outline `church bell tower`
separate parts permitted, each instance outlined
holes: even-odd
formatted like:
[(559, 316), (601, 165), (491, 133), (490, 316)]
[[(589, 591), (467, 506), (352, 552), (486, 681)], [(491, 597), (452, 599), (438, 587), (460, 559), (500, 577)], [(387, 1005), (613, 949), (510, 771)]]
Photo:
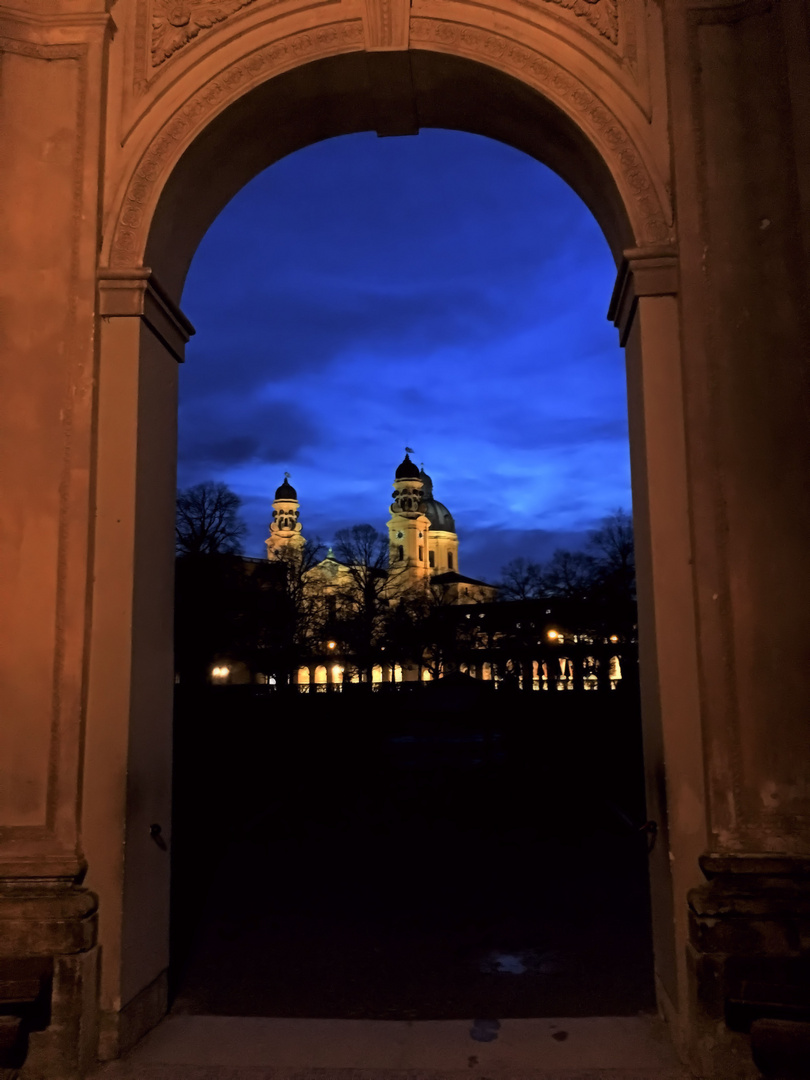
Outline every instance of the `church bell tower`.
[(396, 468), (390, 518), (388, 523), (389, 543), (389, 578), (406, 587), (425, 580), (429, 576), (428, 563), (428, 536), (430, 522), (421, 510), (423, 483), (419, 469), (409, 458), (410, 448), (406, 448), (405, 460)]
[(289, 482), (289, 473), (285, 472), (283, 481), (276, 491), (273, 503), (272, 520), (269, 526), (270, 536), (265, 540), (268, 560), (276, 559), (286, 552), (299, 554), (305, 543), (301, 530), (302, 526), (299, 520), (300, 508), (296, 491)]

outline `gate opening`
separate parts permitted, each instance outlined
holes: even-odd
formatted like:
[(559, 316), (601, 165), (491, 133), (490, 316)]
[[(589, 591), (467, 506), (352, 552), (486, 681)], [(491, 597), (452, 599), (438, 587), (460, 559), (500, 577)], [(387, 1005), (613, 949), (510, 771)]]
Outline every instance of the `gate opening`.
[[(646, 830), (635, 617), (612, 627), (563, 581), (555, 597), (538, 585), (521, 600), (474, 596), (457, 605), (452, 638), (468, 644), (440, 673), (426, 664), (409, 680), (398, 664), (376, 663), (352, 680), (350, 655), (329, 667), (310, 642), (294, 665), (272, 658), (274, 636), (254, 621), (246, 639), (236, 597), (216, 590), (240, 587), (232, 566), (191, 617), (177, 613), (181, 634), (200, 624), (206, 606), (220, 612), (195, 684), (181, 673), (176, 687), (172, 986), (176, 1011), (209, 1014), (417, 1019), (634, 1014), (654, 1008)], [(470, 277), (467, 296), (444, 310), (440, 283), (388, 297), (384, 278), (359, 284), (383, 310), (371, 335), (362, 310), (351, 310), (350, 328), (316, 327), (314, 363), (306, 334), (325, 299), (278, 250), (269, 303), (249, 335), (231, 298), (246, 286), (233, 266), (242, 241), (221, 247), (235, 203), (213, 228), (198, 257), (228, 268), (234, 291), (215, 283), (223, 318), (206, 345), (204, 325), (181, 376), (180, 486), (206, 479), (225, 480), (244, 494), (249, 517), (267, 518), (283, 464), (294, 470), (304, 529), (311, 534), (354, 525), (376, 513), (383, 531), (391, 463), (380, 462), (378, 488), (358, 461), (371, 453), (368, 439), (356, 455), (340, 430), (321, 436), (324, 410), (340, 416), (352, 406), (336, 392), (348, 370), (357, 395), (368, 353), (388, 340), (388, 355), (377, 359), (377, 408), (365, 401), (365, 426), (381, 425), (393, 445), (417, 423), (451, 502), (452, 466), (441, 457), (456, 443), (478, 446), (459, 523), (460, 557), (495, 584), (515, 555), (550, 563), (555, 548), (576, 544), (577, 529), (509, 529), (498, 516), (510, 510), (507, 460), (527, 454), (547, 475), (547, 495), (530, 490), (523, 502), (560, 499), (553, 470), (580, 469), (579, 522), (598, 523), (585, 497), (627, 490), (626, 413), (616, 407), (615, 382), (596, 392), (587, 384), (588, 345), (562, 334), (558, 361), (535, 356), (502, 400), (483, 388), (478, 412), (468, 406), (472, 351), (483, 348), (496, 368), (498, 344)], [(508, 252), (492, 252), (505, 283), (499, 313), (509, 345), (521, 341), (526, 297), (514, 284), (527, 267), (508, 265)], [(578, 277), (570, 252), (591, 243), (570, 232), (573, 217), (559, 229), (556, 277), (576, 283), (579, 309), (600, 289)], [(472, 252), (481, 241), (480, 206), (435, 171), (429, 177), (476, 227), (464, 239)], [(204, 274), (193, 265), (183, 305), (197, 324), (208, 318)], [(307, 149), (310, 175), (335, 177), (334, 147), (366, 138), (356, 136)], [(488, 482), (484, 430), (489, 422), (507, 443), (499, 484)], [(542, 410), (525, 407), (534, 397), (556, 418), (553, 437), (519, 436), (520, 420), (537, 431)], [(326, 272), (337, 291), (346, 272), (347, 247), (333, 244)], [(270, 229), (246, 259), (252, 286), (274, 238)], [(422, 141), (459, 148), (482, 140), (452, 132), (428, 132)], [(251, 371), (238, 354), (244, 348), (281, 353)], [(504, 174), (510, 154), (538, 173), (542, 167), (500, 146), (494, 156)], [(362, 152), (347, 168), (372, 191)], [(300, 204), (310, 214), (324, 194), (316, 182)], [(342, 226), (348, 245), (363, 229), (349, 217)], [(585, 412), (589, 427), (576, 448), (570, 438)], [(252, 520), (248, 555), (256, 557), (262, 540)], [(596, 306), (603, 322), (610, 266)], [(425, 295), (432, 294), (439, 312), (418, 313)], [(566, 383), (566, 346), (579, 377)], [(381, 248), (400, 245), (373, 225)], [(379, 204), (366, 195), (362, 209), (372, 218)], [(485, 621), (472, 640), (464, 620)], [(509, 179), (491, 193), (510, 199)], [(328, 214), (347, 214), (337, 195)], [(251, 185), (271, 184), (276, 166)], [(217, 425), (216, 413), (229, 415), (232, 427)], [(238, 423), (238, 401), (252, 400)], [(307, 371), (297, 383), (296, 354)], [(539, 224), (536, 246), (549, 246)], [(292, 279), (281, 300), (272, 292)], [(610, 457), (622, 439), (624, 459)]]

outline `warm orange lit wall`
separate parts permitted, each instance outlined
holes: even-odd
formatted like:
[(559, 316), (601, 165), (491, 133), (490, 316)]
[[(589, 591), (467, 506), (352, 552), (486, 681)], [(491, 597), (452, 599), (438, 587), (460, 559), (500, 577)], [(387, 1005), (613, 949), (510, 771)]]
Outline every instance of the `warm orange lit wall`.
[[(770, 855), (798, 890), (800, 857), (810, 852), (805, 679), (810, 595), (807, 388), (810, 131), (805, 121), (810, 84), (807, 7), (798, 0), (628, 0), (571, 5), (545, 0), (518, 9), (508, 0), (485, 6), (454, 0), (345, 0), (319, 5), (251, 0), (206, 28), (182, 21), (171, 56), (151, 47), (168, 7), (164, 0), (33, 0), (27, 5), (0, 4), (2, 66), (0, 194), (3, 500), (0, 797), (0, 942), (16, 941), (3, 920), (33, 880), (49, 882), (48, 900), (28, 898), (54, 933), (68, 899), (82, 933), (40, 939), (40, 947), (92, 953), (92, 931), (79, 881), (84, 862), (99, 899), (105, 1046), (110, 1053), (153, 1023), (165, 1003), (168, 859), (148, 830), (169, 821), (171, 690), (171, 557), (176, 367), (189, 328), (177, 307), (188, 262), (215, 213), (259, 169), (317, 139), (359, 130), (405, 135), (421, 126), (454, 127), (502, 139), (552, 166), (583, 196), (604, 229), (621, 272), (613, 312), (627, 347), (632, 461), (640, 579), (642, 684), (648, 790), (663, 833), (651, 860), (658, 992), (678, 1043), (709, 1076), (740, 1057), (742, 1043), (706, 1005), (711, 981), (687, 939), (687, 914), (704, 877), (697, 856), (713, 852), (731, 891)], [(53, 1075), (74, 1075), (87, 1053), (91, 991), (57, 979), (59, 1002), (73, 1002), (71, 1035), (39, 1034), (38, 1047), (53, 1043)]]

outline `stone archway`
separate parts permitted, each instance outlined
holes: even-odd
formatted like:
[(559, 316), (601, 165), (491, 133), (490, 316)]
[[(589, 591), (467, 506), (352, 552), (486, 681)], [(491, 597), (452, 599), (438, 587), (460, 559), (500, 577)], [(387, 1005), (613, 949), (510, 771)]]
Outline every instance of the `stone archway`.
[[(653, 350), (659, 359), (677, 349), (677, 310), (672, 251), (674, 228), (661, 167), (648, 141), (628, 133), (643, 122), (643, 111), (623, 87), (599, 94), (584, 80), (599, 78), (586, 67), (574, 75), (544, 51), (483, 27), (415, 16), (410, 19), (408, 51), (367, 51), (368, 19), (333, 23), (277, 39), (263, 34), (231, 63), (218, 63), (213, 73), (199, 70), (169, 111), (145, 117), (149, 135), (131, 156), (111, 206), (100, 272), (101, 382), (108, 363), (110, 387), (127, 372), (143, 374), (137, 395), (152, 413), (150, 447), (136, 470), (154, 500), (151, 511), (140, 505), (144, 519), (170, 513), (165, 459), (174, 454), (175, 424), (166, 402), (174, 400), (172, 355), (181, 358), (186, 327), (177, 303), (185, 273), (202, 232), (224, 202), (258, 171), (286, 153), (316, 139), (368, 128), (413, 133), (420, 124), (469, 130), (508, 141), (557, 169), (583, 194), (601, 223), (620, 266), (630, 250), (637, 266), (652, 265), (657, 279), (651, 290), (667, 306), (664, 313), (648, 317), (649, 333), (662, 339)], [(659, 859), (658, 953), (661, 999), (675, 998), (679, 979), (685, 985), (685, 965), (674, 963), (677, 948), (672, 931), (671, 878), (666, 859)], [(131, 856), (129, 900), (125, 884), (123, 904), (142, 914), (152, 910), (149, 927), (161, 920), (160, 893), (149, 873), (151, 851)], [(151, 945), (153, 979), (166, 964), (151, 928), (137, 946), (123, 947), (121, 971), (109, 964), (104, 978), (121, 978), (126, 1002), (134, 1000), (147, 975), (128, 971), (127, 954), (143, 962)], [(138, 456), (137, 444), (120, 449), (121, 432), (136, 433), (145, 421), (142, 416), (123, 424), (117, 408), (112, 427), (99, 420), (100, 460)], [(670, 612), (671, 654), (679, 640), (677, 664), (696, 678), (692, 631), (683, 632)], [(635, 394), (633, 433), (635, 462), (647, 458), (645, 423), (656, 407)], [(673, 492), (672, 462), (683, 459), (683, 437), (670, 422), (668, 445), (659, 463)], [(168, 574), (168, 549), (158, 563), (154, 542), (141, 572), (145, 589)], [(100, 506), (108, 489), (116, 505), (121, 493), (120, 471), (99, 466)], [(132, 679), (155, 688), (150, 711), (161, 694), (153, 655)], [(152, 749), (160, 737), (146, 718), (136, 721), (135, 733), (148, 733)], [(660, 727), (659, 711), (649, 701), (646, 714), (656, 733)], [(689, 886), (698, 882), (696, 849), (683, 862), (693, 868)], [(146, 821), (137, 824), (130, 813), (124, 827), (145, 835)], [(635, 311), (621, 316), (638, 329), (643, 320)], [(121, 942), (136, 923), (123, 916)], [(95, 599), (101, 612), (105, 593), (99, 581)], [(120, 392), (133, 410), (137, 392)], [(123, 561), (112, 578), (132, 572)], [(104, 892), (90, 869), (89, 886)], [(99, 536), (110, 518), (99, 513)], [(194, 178), (210, 178), (201, 192)], [(669, 413), (677, 390), (669, 386)], [(150, 637), (155, 641), (160, 628), (153, 623)], [(131, 316), (141, 314), (147, 332)], [(114, 988), (101, 984), (110, 1000)], [(655, 422), (660, 437), (665, 420)], [(166, 448), (154, 458), (155, 445)]]
[[(611, 309), (627, 351), (642, 628), (642, 690), (650, 813), (663, 827), (651, 864), (659, 1000), (681, 1049), (714, 1074), (740, 1060), (741, 1039), (724, 1025), (731, 959), (753, 946), (715, 923), (717, 887), (741, 927), (747, 908), (734, 909), (735, 895), (755, 888), (778, 933), (752, 947), (764, 956), (790, 957), (789, 911), (771, 899), (773, 877), (798, 879), (806, 852), (803, 717), (801, 576), (808, 514), (797, 447), (807, 445), (798, 360), (759, 375), (769, 343), (793, 357), (808, 328), (802, 290), (801, 188), (774, 148), (798, 164), (805, 144), (791, 104), (809, 76), (800, 15), (753, 0), (561, 0), (437, 5), (434, 0), (349, 0), (298, 7), (290, 0), (234, 0), (205, 12), (203, 0), (119, 0), (111, 16), (102, 0), (43, 0), (33, 15), (0, 8), (3, 57), (11, 95), (3, 113), (15, 167), (4, 172), (0, 204), (13, 209), (4, 236), (14, 269), (3, 281), (15, 303), (7, 326), (11, 351), (25, 358), (5, 404), (11, 450), (25, 449), (11, 478), (9, 547), (14, 559), (7, 606), (15, 626), (0, 659), (13, 690), (13, 719), (6, 732), (0, 908), (14, 958), (42, 957), (53, 965), (51, 1023), (32, 1039), (30, 1068), (55, 1075), (84, 1070), (95, 1052), (99, 1016), (103, 1053), (114, 1053), (155, 1022), (164, 1007), (168, 920), (167, 825), (170, 817), (171, 601), (177, 362), (191, 328), (178, 306), (185, 271), (203, 231), (231, 195), (271, 161), (319, 138), (358, 130), (407, 135), (422, 126), (454, 127), (502, 139), (549, 164), (580, 193), (602, 225), (620, 269)], [(756, 616), (776, 590), (783, 599), (771, 649), (760, 644)], [(767, 302), (770, 332), (739, 313)], [(780, 739), (775, 746), (766, 720), (779, 694)], [(98, 990), (96, 919), (103, 948)]]

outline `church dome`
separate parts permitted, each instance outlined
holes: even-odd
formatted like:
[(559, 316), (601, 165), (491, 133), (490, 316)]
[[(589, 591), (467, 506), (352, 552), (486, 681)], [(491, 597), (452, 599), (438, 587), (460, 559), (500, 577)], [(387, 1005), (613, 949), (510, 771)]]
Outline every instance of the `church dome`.
[(405, 458), (396, 470), (395, 477), (397, 480), (404, 479), (418, 479), (420, 474), (415, 464), (411, 461), (407, 452)]
[(421, 468), (419, 476), (423, 483), (423, 500), (432, 500), (433, 496), (433, 486), (431, 477)]
[(428, 519), (432, 529), (454, 533), (456, 530), (455, 523), (452, 515), (445, 505), (438, 501), (432, 498), (422, 500), (419, 509)]
[(297, 500), (297, 494), (295, 489), (291, 486), (286, 478), (277, 489), (275, 493), (275, 500)]

